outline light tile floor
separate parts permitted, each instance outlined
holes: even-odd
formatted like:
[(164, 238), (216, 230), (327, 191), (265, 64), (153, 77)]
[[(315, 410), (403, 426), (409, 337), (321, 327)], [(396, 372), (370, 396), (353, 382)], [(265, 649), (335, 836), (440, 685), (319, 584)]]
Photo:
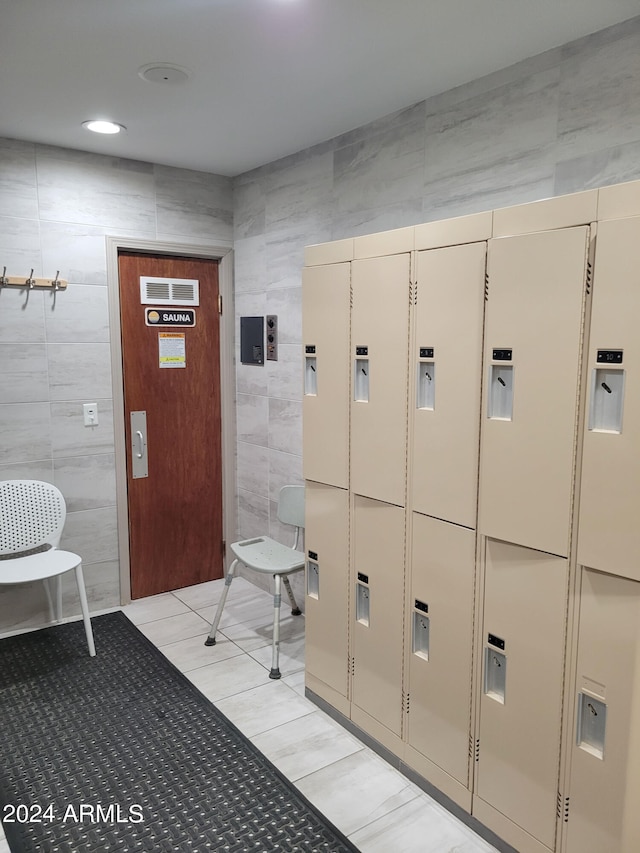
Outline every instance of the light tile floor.
[[(232, 585), (214, 647), (203, 646), (224, 581), (215, 581), (137, 601), (122, 609), (132, 621), (300, 790), (364, 853), (492, 853), (492, 847), (304, 697), (304, 617), (292, 617), (287, 606), (282, 608), (280, 668), (283, 676), (279, 681), (270, 680), (272, 600), (268, 594), (238, 576)], [(0, 853), (9, 853), (9, 849), (0, 829)]]

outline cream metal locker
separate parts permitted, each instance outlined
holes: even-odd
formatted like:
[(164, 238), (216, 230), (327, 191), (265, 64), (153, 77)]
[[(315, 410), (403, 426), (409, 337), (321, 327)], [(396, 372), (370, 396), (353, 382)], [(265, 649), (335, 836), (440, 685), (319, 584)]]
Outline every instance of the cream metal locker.
[(348, 613), (349, 591), (349, 494), (346, 490), (307, 481), (305, 496), (305, 546), (307, 554), (305, 618), (305, 658), (307, 687), (330, 703), (342, 713), (348, 716)]
[(575, 726), (571, 759), (571, 777), (566, 806), (566, 853), (638, 853), (640, 845), (640, 583), (584, 568), (582, 574), (577, 671), (574, 712)]
[(417, 294), (412, 342), (413, 406), (412, 446), (410, 455), (411, 503), (412, 510), (471, 528), (476, 527), (482, 347), (486, 253), (486, 242), (420, 251), (417, 256)]
[[(408, 616), (405, 628), (409, 656), (408, 677), (408, 748), (405, 760), (445, 793), (465, 808), (470, 809), (469, 749), (471, 709), (475, 555), (475, 533), (469, 529), (414, 513), (412, 517), (411, 578)], [(435, 767), (419, 760), (414, 751), (428, 759)]]
[(484, 613), (482, 637), (482, 674), (473, 814), (523, 853), (543, 847), (553, 850), (555, 842), (564, 661), (568, 566), (564, 559), (503, 542), (486, 540)]
[(303, 359), (304, 385), (303, 408), (303, 470), (304, 478), (348, 489), (349, 481), (349, 392), (350, 382), (349, 359), (350, 295), (350, 262), (307, 267), (303, 271), (302, 299), (303, 307)]
[(588, 412), (584, 438), (578, 546), (578, 562), (607, 572), (640, 580), (640, 525), (638, 519), (640, 500), (640, 338), (637, 321), (640, 316), (640, 217), (598, 223), (589, 355)]
[(404, 507), (406, 490), (407, 406), (410, 255), (405, 254), (355, 260), (352, 265), (352, 283), (353, 299), (351, 324), (352, 377), (351, 410), (351, 489), (355, 493)]
[(485, 383), (480, 476), (479, 531), (488, 536), (562, 556), (568, 556), (574, 476), (574, 452), (578, 414), (583, 316), (587, 295), (587, 264), (590, 228), (584, 226), (490, 240), (488, 266), (488, 299), (485, 322)]
[[(402, 508), (355, 495), (352, 521), (353, 556), (352, 587), (352, 644), (353, 666), (352, 691), (352, 720), (372, 732), (367, 720), (372, 719), (397, 738), (401, 736), (402, 705), (404, 565), (405, 514)], [(376, 730), (375, 735), (380, 741), (385, 735)]]

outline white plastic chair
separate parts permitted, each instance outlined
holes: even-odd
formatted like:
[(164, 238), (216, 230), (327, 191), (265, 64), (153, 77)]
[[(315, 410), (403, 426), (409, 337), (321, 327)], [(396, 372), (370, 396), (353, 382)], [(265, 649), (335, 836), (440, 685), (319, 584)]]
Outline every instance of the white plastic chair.
[(266, 536), (235, 542), (230, 546), (235, 558), (230, 567), (226, 576), (224, 589), (205, 645), (210, 646), (216, 644), (216, 634), (236, 567), (239, 562), (259, 573), (274, 575), (274, 603), (272, 653), (272, 664), (269, 677), (278, 680), (281, 676), (279, 664), (281, 582), (284, 583), (292, 608), (292, 615), (300, 615), (301, 611), (298, 607), (287, 575), (303, 570), (305, 563), (304, 553), (297, 549), (301, 530), (304, 528), (304, 486), (284, 486), (279, 493), (277, 515), (281, 522), (292, 525), (296, 528), (294, 546), (290, 548)]
[(61, 575), (74, 569), (76, 579), (90, 656), (95, 656), (95, 647), (86, 594), (80, 557), (74, 553), (57, 549), (66, 519), (66, 505), (62, 494), (56, 487), (46, 482), (31, 480), (0, 480), (0, 585), (19, 584), (40, 580), (44, 582), (52, 619), (62, 620), (62, 592)]

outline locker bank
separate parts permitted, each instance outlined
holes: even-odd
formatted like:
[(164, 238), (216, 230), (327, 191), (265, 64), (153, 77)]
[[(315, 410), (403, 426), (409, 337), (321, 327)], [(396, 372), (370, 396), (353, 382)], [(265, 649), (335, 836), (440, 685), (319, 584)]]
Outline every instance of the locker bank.
[[(636, 182), (307, 248), (303, 282), (305, 417), (307, 501), (307, 689), (342, 717), (518, 850), (633, 850), (640, 835), (632, 799), (639, 767), (635, 746), (635, 663), (637, 652), (637, 528), (631, 508), (638, 504), (636, 401), (629, 400), (638, 305), (635, 270), (640, 232), (640, 183)], [(312, 440), (316, 429), (329, 419), (351, 437), (348, 457), (341, 446)], [(334, 326), (321, 321), (329, 303), (338, 319)]]
[[(0, 132), (0, 477), (53, 481), (66, 496), (68, 514), (62, 545), (82, 555), (91, 615), (118, 610), (155, 614), (141, 625), (161, 649), (194, 642), (184, 667), (231, 719), (251, 713), (252, 739), (269, 757), (278, 745), (285, 773), (361, 851), (393, 853), (500, 850), (527, 853), (636, 853), (640, 848), (640, 528), (640, 422), (638, 318), (640, 314), (640, 17), (634, 17), (254, 168), (221, 174), (119, 154), (117, 146), (99, 153)], [(290, 545), (291, 529), (277, 518), (277, 492), (290, 483), (305, 487), (304, 571), (290, 579), (304, 616), (291, 618), (282, 607), (281, 682), (270, 682), (272, 583), (244, 569), (228, 594), (240, 617), (222, 622), (216, 656), (235, 643), (238, 654), (213, 664), (202, 656), (218, 585), (231, 564), (230, 543), (264, 534)], [(123, 377), (128, 315), (134, 341), (147, 334), (154, 346), (151, 370), (166, 379), (207, 361), (205, 409), (192, 419), (168, 420), (170, 394), (154, 391), (167, 443), (159, 455), (158, 422), (144, 403), (128, 405)], [(177, 263), (205, 265), (216, 282), (205, 295), (204, 271), (167, 274), (201, 284), (202, 303), (166, 304), (189, 319), (186, 327), (157, 329), (147, 318), (160, 303), (136, 290), (134, 307), (124, 308), (123, 270), (153, 255)], [(52, 623), (47, 598), (39, 587), (0, 586), (0, 639)], [(136, 540), (133, 497), (150, 485), (160, 462), (166, 463), (165, 491), (189, 500), (149, 523), (151, 536)], [(179, 448), (190, 446), (212, 499), (177, 461)], [(81, 609), (72, 584), (64, 583), (64, 620), (78, 619)], [(189, 553), (169, 530), (182, 525), (180, 511), (194, 520)], [(196, 337), (208, 325), (215, 329), (208, 354), (194, 357)], [(136, 575), (151, 547), (164, 572)], [(51, 287), (18, 287), (4, 279), (44, 277)], [(217, 667), (228, 687), (210, 694), (206, 675)], [(284, 719), (267, 726), (276, 689)], [(148, 450), (149, 466), (132, 476), (129, 464)], [(160, 370), (162, 359), (180, 359), (183, 370)], [(174, 636), (174, 618), (192, 626)]]

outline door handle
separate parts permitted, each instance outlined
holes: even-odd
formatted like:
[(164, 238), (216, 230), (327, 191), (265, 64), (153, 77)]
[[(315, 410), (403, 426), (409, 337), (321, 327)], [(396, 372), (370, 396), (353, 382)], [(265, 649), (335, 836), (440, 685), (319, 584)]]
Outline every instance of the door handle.
[(131, 447), (131, 475), (133, 479), (145, 478), (148, 477), (148, 455), (146, 452), (147, 423), (146, 418), (146, 411), (132, 411), (130, 414), (130, 421), (131, 431), (130, 435)]
[(141, 459), (143, 457), (145, 449), (145, 443), (143, 434), (141, 430), (137, 430), (136, 435), (138, 439), (138, 451), (136, 454), (137, 458)]

